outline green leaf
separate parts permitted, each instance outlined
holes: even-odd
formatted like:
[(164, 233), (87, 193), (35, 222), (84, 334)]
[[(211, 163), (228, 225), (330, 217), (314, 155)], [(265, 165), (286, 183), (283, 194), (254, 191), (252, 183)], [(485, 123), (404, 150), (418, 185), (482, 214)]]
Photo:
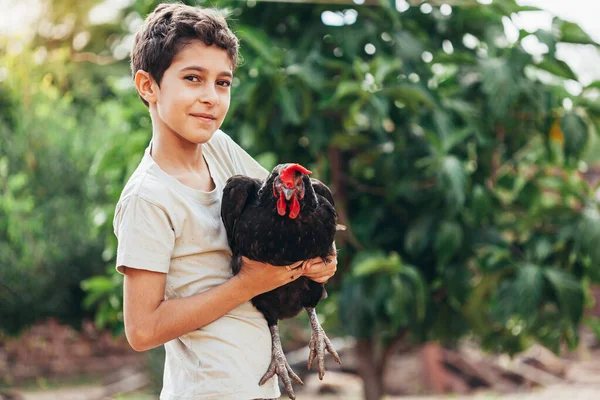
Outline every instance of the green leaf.
[[(590, 257), (595, 271), (597, 270), (597, 265), (600, 265), (600, 246), (597, 244), (600, 243), (600, 213), (596, 207), (590, 205), (583, 210), (580, 220), (577, 224), (576, 234), (574, 233), (576, 240), (580, 247), (581, 251)], [(597, 280), (600, 275), (600, 273), (596, 272), (591, 274), (593, 279)]]
[(448, 295), (452, 302), (455, 302), (461, 305), (465, 304), (469, 298), (473, 289), (473, 281), (474, 273), (466, 265), (450, 264), (444, 268), (442, 277), (444, 285), (448, 290)]
[(382, 92), (393, 100), (400, 101), (405, 104), (410, 108), (415, 109), (422, 105), (426, 107), (432, 107), (435, 105), (435, 101), (429, 92), (421, 86), (413, 84), (399, 84), (401, 85), (390, 86), (383, 89)]
[(395, 42), (398, 49), (398, 53), (402, 56), (403, 59), (412, 60), (416, 60), (420, 59), (422, 54), (424, 50), (422, 43), (413, 36), (412, 34), (405, 30), (402, 30), (395, 35)]
[(456, 145), (457, 146), (465, 143), (468, 138), (474, 134), (474, 130), (470, 127), (466, 127), (458, 130), (453, 130), (451, 134), (446, 137), (442, 145), (443, 146), (442, 150), (447, 153), (454, 149)]
[(434, 247), (438, 261), (443, 265), (449, 262), (462, 245), (463, 239), (463, 233), (460, 224), (453, 221), (443, 221), (437, 230), (435, 238)]
[(375, 255), (373, 256), (362, 258), (360, 262), (354, 262), (352, 270), (354, 275), (357, 276), (369, 275), (375, 273), (381, 272), (388, 273), (398, 273), (402, 267), (402, 262), (398, 255), (394, 253), (389, 257), (385, 257), (382, 253), (375, 253)]
[(500, 118), (505, 116), (509, 107), (518, 95), (520, 90), (517, 79), (513, 75), (513, 70), (509, 64), (508, 60), (501, 58), (491, 58), (480, 61), (482, 72), (482, 90), (488, 95), (489, 108), (494, 116)]
[(351, 96), (357, 96), (357, 97), (361, 96), (364, 92), (362, 88), (360, 83), (355, 81), (343, 81), (338, 84), (335, 92), (334, 99), (339, 100), (343, 99), (344, 97)]
[[(584, 108), (587, 114), (590, 118), (594, 119), (596, 123), (600, 123), (600, 101), (596, 100), (592, 100), (587, 98), (580, 97), (575, 99), (574, 105), (578, 107)], [(597, 131), (600, 132), (600, 130)]]
[(24, 172), (20, 172), (12, 176), (8, 179), (8, 183), (7, 187), (10, 191), (15, 192), (19, 192), (22, 188), (26, 187), (29, 179), (28, 175)]
[(387, 76), (392, 73), (398, 73), (403, 64), (401, 60), (397, 59), (391, 59), (379, 57), (376, 59), (378, 63), (374, 74), (375, 82), (380, 85), (384, 82)]
[(415, 316), (420, 323), (425, 317), (427, 302), (427, 290), (425, 282), (418, 270), (413, 266), (404, 264), (400, 272), (400, 276), (406, 279), (413, 286), (413, 308), (415, 311)]
[(411, 298), (411, 287), (403, 282), (398, 276), (393, 276), (391, 280), (393, 291), (389, 297), (385, 300), (385, 307), (386, 311), (391, 317), (395, 329), (399, 329), (403, 327), (407, 327), (411, 321), (410, 317), (413, 311), (411, 308), (412, 304)]
[[(379, 314), (378, 310), (381, 306), (380, 302), (382, 294), (387, 295), (390, 281), (388, 277), (370, 275), (365, 277), (351, 277), (344, 280), (340, 294), (338, 304), (340, 321), (344, 329), (352, 336), (359, 339), (369, 337), (376, 331)], [(347, 307), (348, 304), (354, 304), (354, 307)]]
[(578, 323), (582, 315), (584, 302), (583, 289), (581, 283), (569, 272), (557, 269), (550, 268), (543, 271), (544, 275), (553, 289), (557, 303), (562, 315), (573, 323)]
[(407, 253), (415, 257), (421, 254), (429, 244), (430, 240), (431, 229), (433, 224), (433, 216), (429, 215), (422, 215), (411, 224), (405, 235), (404, 248)]
[(275, 65), (279, 64), (281, 57), (277, 48), (273, 43), (269, 36), (263, 31), (247, 25), (239, 25), (236, 34), (240, 39), (241, 45), (247, 44), (255, 51), (256, 51), (261, 58)]
[(448, 113), (443, 110), (439, 108), (433, 108), (433, 123), (436, 129), (436, 132), (439, 136), (443, 144), (444, 149), (449, 147), (448, 143), (450, 135), (453, 125), (450, 117)]
[[(546, 30), (537, 30), (534, 35), (537, 37), (540, 42), (548, 46), (548, 55), (545, 57), (548, 58), (555, 59), (557, 41), (554, 33), (550, 31)], [(521, 40), (521, 38), (518, 39)]]
[(526, 264), (519, 267), (514, 281), (511, 286), (511, 294), (513, 297), (513, 304), (515, 304), (515, 311), (519, 313), (525, 318), (531, 319), (535, 318), (535, 313), (542, 296), (544, 285), (542, 269), (538, 266), (533, 264)]
[(492, 205), (490, 197), (484, 187), (480, 185), (474, 185), (472, 193), (472, 210), (474, 213), (475, 217), (479, 222), (485, 218), (489, 215)]
[(283, 112), (283, 117), (284, 121), (288, 121), (294, 125), (300, 124), (301, 118), (296, 105), (295, 99), (291, 92), (289, 88), (285, 86), (278, 86), (278, 92), (281, 100), (281, 104)]
[(441, 187), (445, 192), (447, 202), (452, 210), (457, 211), (463, 208), (466, 197), (466, 173), (460, 161), (455, 156), (451, 155), (443, 158), (438, 175), (439, 183)]
[(104, 276), (96, 276), (87, 279), (81, 282), (81, 287), (83, 291), (97, 292), (102, 294), (106, 293), (110, 293), (114, 287), (114, 281), (108, 277)]
[(533, 6), (523, 5), (519, 5), (513, 1), (498, 1), (493, 3), (489, 6), (496, 9), (503, 14), (508, 16), (513, 13), (533, 11), (544, 11), (537, 7)]
[(565, 153), (567, 156), (578, 157), (584, 149), (588, 136), (588, 130), (585, 121), (579, 116), (571, 112), (564, 115), (561, 121), (561, 130), (563, 131), (565, 138)]
[(87, 309), (91, 309), (93, 305), (94, 305), (106, 298), (114, 292), (116, 288), (120, 287), (114, 280), (106, 276), (95, 276), (82, 281), (80, 285), (83, 291), (88, 292), (83, 302), (83, 306)]
[(560, 41), (562, 42), (580, 44), (589, 44), (598, 46), (598, 43), (593, 40), (578, 24), (572, 22), (561, 20), (556, 17), (552, 24), (558, 24), (560, 27)]
[(600, 89), (600, 80), (596, 80), (585, 87), (586, 91), (588, 89)]
[(545, 237), (541, 237), (534, 241), (534, 255), (535, 259), (539, 262), (543, 262), (551, 255), (553, 250), (552, 243)]
[(416, 270), (412, 267), (407, 267), (402, 274), (390, 277), (392, 291), (388, 297), (384, 299), (386, 311), (393, 324), (393, 329), (397, 331), (423, 321), (426, 309), (426, 295), (424, 282)]
[(325, 83), (323, 72), (304, 64), (292, 64), (286, 68), (286, 73), (291, 77), (297, 77), (304, 85), (308, 86), (311, 90), (316, 91), (320, 91), (324, 89)]
[(544, 57), (544, 59), (539, 63), (535, 65), (536, 67), (551, 73), (554, 75), (567, 79), (577, 80), (578, 78), (568, 65), (564, 61), (557, 59), (548, 57)]

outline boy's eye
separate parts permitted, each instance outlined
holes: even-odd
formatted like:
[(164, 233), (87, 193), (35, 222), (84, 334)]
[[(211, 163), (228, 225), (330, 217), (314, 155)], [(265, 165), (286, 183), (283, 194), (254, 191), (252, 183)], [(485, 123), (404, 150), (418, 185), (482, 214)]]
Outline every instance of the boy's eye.
[(200, 80), (200, 78), (194, 75), (191, 75), (184, 77), (184, 79), (194, 82), (194, 78), (198, 79), (198, 83)]
[(231, 82), (226, 80), (220, 80), (222, 81), (218, 81), (217, 84), (224, 87), (229, 87), (231, 86)]

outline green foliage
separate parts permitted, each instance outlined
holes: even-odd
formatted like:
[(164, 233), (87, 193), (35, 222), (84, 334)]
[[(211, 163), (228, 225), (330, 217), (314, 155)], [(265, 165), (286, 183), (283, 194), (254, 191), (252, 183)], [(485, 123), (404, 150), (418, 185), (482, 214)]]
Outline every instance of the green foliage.
[[(347, 231), (339, 235), (341, 278), (329, 284), (330, 298), (322, 307), (329, 320), (357, 338), (371, 337), (386, 342), (407, 330), (414, 341), (439, 340), (452, 342), (471, 332), (490, 350), (517, 352), (538, 340), (558, 351), (560, 343), (577, 344), (576, 326), (581, 322), (587, 283), (600, 280), (599, 213), (593, 190), (581, 177), (582, 159), (589, 160), (600, 122), (599, 83), (592, 83), (577, 96), (565, 91), (564, 82), (578, 78), (568, 65), (554, 56), (558, 43), (596, 44), (575, 24), (555, 18), (552, 31), (522, 32), (513, 44), (504, 35), (503, 18), (531, 8), (518, 6), (513, 0), (452, 8), (452, 15), (443, 15), (437, 8), (425, 15), (416, 6), (399, 13), (392, 1), (373, 6), (224, 1), (200, 2), (229, 9), (232, 24), (241, 39), (244, 63), (237, 69), (230, 110), (224, 128), (268, 169), (278, 162), (299, 162), (313, 170), (316, 177), (331, 185)], [(0, 298), (12, 306), (1, 310), (0, 320), (37, 317), (78, 301), (66, 288), (79, 292), (79, 281), (88, 295), (84, 305), (97, 314), (97, 323), (122, 331), (122, 280), (113, 269), (116, 243), (112, 230), (113, 209), (124, 183), (134, 170), (151, 135), (149, 114), (132, 87), (126, 59), (115, 57), (118, 48), (129, 40), (136, 20), (154, 9), (157, 1), (134, 1), (121, 11), (121, 22), (90, 26), (85, 17), (94, 3), (79, 7), (71, 33), (55, 41), (39, 36), (20, 56), (1, 56), (9, 62), (11, 87), (0, 98), (0, 171), (3, 194), (0, 204), (0, 239), (1, 282), (32, 296), (29, 303), (44, 307), (22, 318), (12, 294), (0, 288)], [(539, 59), (526, 52), (520, 42), (532, 33), (549, 48)], [(321, 18), (324, 11), (356, 16), (356, 21), (339, 26), (325, 26)], [(43, 46), (50, 54), (45, 64), (17, 76), (19, 62), (33, 65), (34, 55)], [(53, 0), (57, 12), (45, 16), (57, 24), (61, 9), (75, 8), (70, 0)], [(73, 48), (73, 38), (87, 31), (92, 39), (80, 49)], [(57, 299), (47, 304), (38, 300), (53, 292)], [(14, 320), (15, 329), (26, 322)]]
[[(16, 39), (0, 37), (0, 64), (8, 68), (0, 89), (0, 299), (0, 330), (13, 334), (37, 320), (52, 316), (78, 326), (83, 318), (94, 317), (96, 308), (86, 309), (81, 305), (86, 294), (79, 285), (82, 280), (102, 273), (112, 255), (106, 251), (104, 242), (108, 236), (106, 221), (113, 212), (103, 191), (112, 187), (90, 175), (90, 166), (101, 148), (110, 137), (115, 125), (123, 125), (123, 118), (112, 118), (111, 102), (105, 97), (110, 90), (112, 65), (104, 68), (86, 63), (80, 64), (73, 60), (72, 38), (82, 26), (81, 18), (94, 4), (90, 1), (72, 8), (67, 2), (53, 1), (53, 11), (43, 16), (52, 25), (65, 18), (58, 10), (76, 10), (74, 28), (61, 40), (48, 40), (40, 34), (18, 51), (5, 51)], [(95, 44), (94, 40), (104, 42), (103, 37), (91, 39), (89, 45)], [(119, 109), (119, 103), (113, 99), (112, 106)], [(121, 189), (113, 183), (114, 193)]]
[(90, 275), (100, 273), (104, 268), (102, 260), (98, 256), (101, 251), (103, 238), (98, 229), (99, 216), (94, 209), (94, 203), (87, 195), (87, 168), (93, 152), (94, 141), (80, 130), (78, 112), (71, 94), (61, 92), (52, 75), (38, 66), (27, 70), (17, 68), (20, 63), (33, 63), (31, 54), (23, 53), (17, 57), (6, 55), (1, 58), (11, 70), (6, 81), (9, 103), (0, 108), (0, 269), (0, 318), (2, 330), (13, 333), (36, 320), (49, 316), (57, 316), (76, 325), (87, 313), (79, 306), (84, 294), (79, 287), (79, 282)]
[(112, 268), (108, 272), (107, 276), (94, 276), (81, 282), (81, 288), (88, 293), (83, 302), (83, 306), (87, 309), (95, 308), (96, 314), (95, 323), (98, 328), (113, 328), (114, 334), (123, 334), (124, 330), (122, 312), (123, 308), (122, 285), (122, 277), (112, 272)]
[(391, 340), (400, 332), (419, 324), (424, 320), (427, 294), (423, 280), (418, 271), (412, 266), (403, 264), (398, 254), (393, 253), (386, 257), (382, 252), (360, 252), (354, 257), (352, 273), (346, 276), (339, 298), (340, 310), (340, 320), (346, 330), (353, 336), (359, 338), (376, 337), (383, 340)]

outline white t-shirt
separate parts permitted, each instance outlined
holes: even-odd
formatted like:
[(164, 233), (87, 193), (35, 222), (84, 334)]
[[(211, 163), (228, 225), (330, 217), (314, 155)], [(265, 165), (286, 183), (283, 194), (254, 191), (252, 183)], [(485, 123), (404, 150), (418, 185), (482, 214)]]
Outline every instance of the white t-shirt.
[[(141, 162), (128, 181), (117, 204), (113, 224), (118, 243), (116, 267), (123, 274), (122, 266), (166, 273), (165, 299), (187, 297), (207, 290), (223, 283), (233, 276), (230, 267), (231, 251), (220, 215), (222, 191), (227, 179), (236, 173), (263, 179), (270, 174), (227, 135), (219, 129), (208, 142), (202, 145), (202, 151), (216, 187), (211, 193), (192, 189), (161, 170), (150, 155), (151, 143), (147, 148)], [(250, 302), (246, 302), (212, 323), (165, 344), (166, 354), (163, 387), (160, 400), (200, 399), (205, 400), (243, 400), (259, 398), (278, 398), (280, 394), (276, 375), (262, 386), (257, 385), (271, 362), (271, 337), (265, 318)]]

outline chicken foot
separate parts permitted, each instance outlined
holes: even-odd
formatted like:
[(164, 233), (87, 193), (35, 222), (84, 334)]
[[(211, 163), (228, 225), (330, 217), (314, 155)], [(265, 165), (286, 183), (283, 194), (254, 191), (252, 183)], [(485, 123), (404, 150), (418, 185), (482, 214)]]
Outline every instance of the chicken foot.
[(290, 399), (294, 400), (295, 396), (292, 385), (291, 380), (293, 380), (297, 383), (303, 385), (303, 381), (295, 374), (289, 365), (282, 349), (279, 333), (277, 324), (269, 326), (272, 339), (272, 355), (271, 362), (267, 371), (260, 380), (259, 385), (263, 385), (265, 382), (276, 374), (281, 378), (284, 383), (287, 393)]
[(323, 380), (325, 369), (325, 348), (330, 353), (338, 364), (341, 364), (341, 360), (338, 354), (332, 345), (329, 339), (326, 335), (318, 320), (315, 308), (306, 307), (306, 310), (308, 314), (312, 330), (312, 336), (309, 345), (310, 353), (309, 351), (308, 369), (310, 370), (315, 359), (316, 356), (317, 360), (317, 364), (319, 379)]

